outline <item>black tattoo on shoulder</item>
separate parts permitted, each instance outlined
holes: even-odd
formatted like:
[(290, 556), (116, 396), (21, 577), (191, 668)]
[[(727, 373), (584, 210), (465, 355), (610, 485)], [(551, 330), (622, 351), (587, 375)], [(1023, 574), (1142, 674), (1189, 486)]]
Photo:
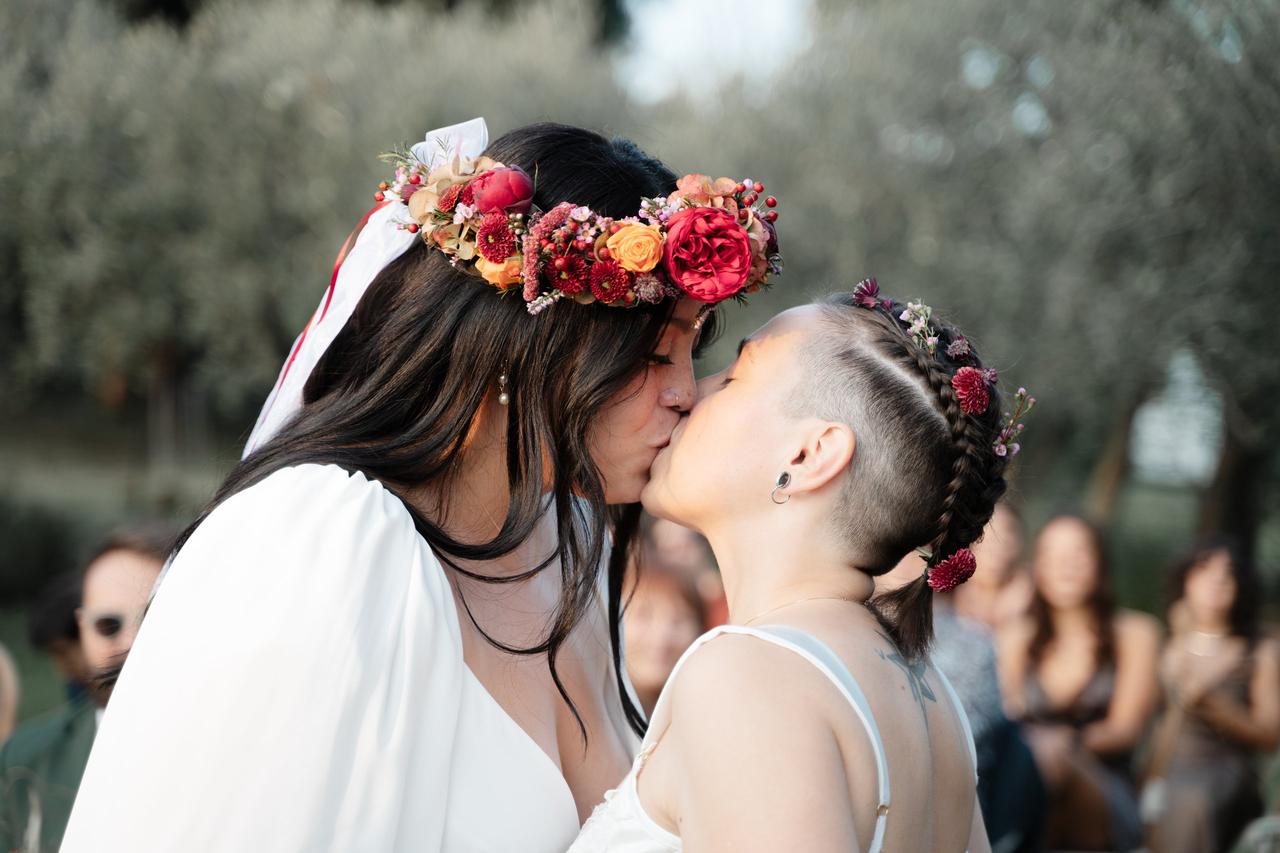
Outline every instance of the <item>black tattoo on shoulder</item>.
[[(927, 664), (924, 660), (909, 662), (898, 652), (887, 654), (882, 650), (876, 650), (881, 659), (893, 664), (902, 670), (906, 676), (911, 689), (913, 698), (917, 703), (922, 705), (925, 700), (932, 702), (937, 702), (935, 693), (926, 680)], [(881, 635), (889, 645), (893, 645), (888, 638)]]

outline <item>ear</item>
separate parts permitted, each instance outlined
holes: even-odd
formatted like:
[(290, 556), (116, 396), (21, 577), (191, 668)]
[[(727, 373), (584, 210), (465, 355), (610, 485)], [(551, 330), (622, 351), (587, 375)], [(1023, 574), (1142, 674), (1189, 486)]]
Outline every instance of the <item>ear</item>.
[(810, 493), (821, 490), (845, 472), (851, 463), (856, 447), (856, 439), (851, 428), (845, 424), (822, 420), (807, 420), (802, 425), (797, 448), (787, 468), (791, 476), (791, 481), (787, 491), (793, 494)]

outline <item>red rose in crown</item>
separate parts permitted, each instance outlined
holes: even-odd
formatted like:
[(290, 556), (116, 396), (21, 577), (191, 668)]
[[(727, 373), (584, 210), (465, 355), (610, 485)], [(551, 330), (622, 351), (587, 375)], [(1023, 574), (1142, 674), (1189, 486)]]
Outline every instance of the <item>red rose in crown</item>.
[(666, 272), (673, 284), (695, 299), (710, 303), (718, 302), (735, 294), (742, 289), (751, 270), (752, 256), (748, 235), (733, 214), (721, 208), (709, 207), (692, 207), (678, 211), (668, 220), (664, 259)]
[(533, 182), (529, 175), (520, 167), (505, 167), (484, 172), (473, 179), (468, 185), (472, 190), (475, 206), (480, 213), (489, 213), (497, 211), (512, 213), (526, 213), (531, 207), (533, 196)]

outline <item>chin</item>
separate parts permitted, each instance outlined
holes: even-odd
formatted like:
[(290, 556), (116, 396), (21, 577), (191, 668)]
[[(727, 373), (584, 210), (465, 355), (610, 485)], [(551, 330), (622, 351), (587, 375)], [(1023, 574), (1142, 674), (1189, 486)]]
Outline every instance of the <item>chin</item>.
[(659, 478), (655, 477), (650, 480), (641, 493), (640, 500), (645, 511), (653, 517), (673, 522), (685, 526), (690, 526), (688, 521), (672, 508), (668, 502), (663, 500), (663, 496), (666, 491), (665, 482)]
[(605, 487), (605, 503), (609, 505), (619, 505), (636, 503), (641, 501), (643, 493), (646, 489), (649, 480), (646, 472), (645, 474), (628, 477), (617, 483), (607, 483)]

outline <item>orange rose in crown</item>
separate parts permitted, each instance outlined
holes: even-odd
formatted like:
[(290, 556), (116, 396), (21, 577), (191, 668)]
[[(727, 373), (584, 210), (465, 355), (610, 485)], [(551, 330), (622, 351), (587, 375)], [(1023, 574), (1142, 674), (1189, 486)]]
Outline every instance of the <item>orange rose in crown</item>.
[(638, 273), (649, 272), (663, 259), (663, 236), (659, 229), (653, 226), (638, 224), (624, 224), (609, 236), (605, 244), (612, 257), (625, 270)]
[(742, 289), (751, 271), (752, 257), (749, 235), (733, 214), (722, 208), (693, 207), (681, 210), (668, 219), (664, 256), (665, 268), (670, 281), (694, 299), (713, 304), (732, 296)]

